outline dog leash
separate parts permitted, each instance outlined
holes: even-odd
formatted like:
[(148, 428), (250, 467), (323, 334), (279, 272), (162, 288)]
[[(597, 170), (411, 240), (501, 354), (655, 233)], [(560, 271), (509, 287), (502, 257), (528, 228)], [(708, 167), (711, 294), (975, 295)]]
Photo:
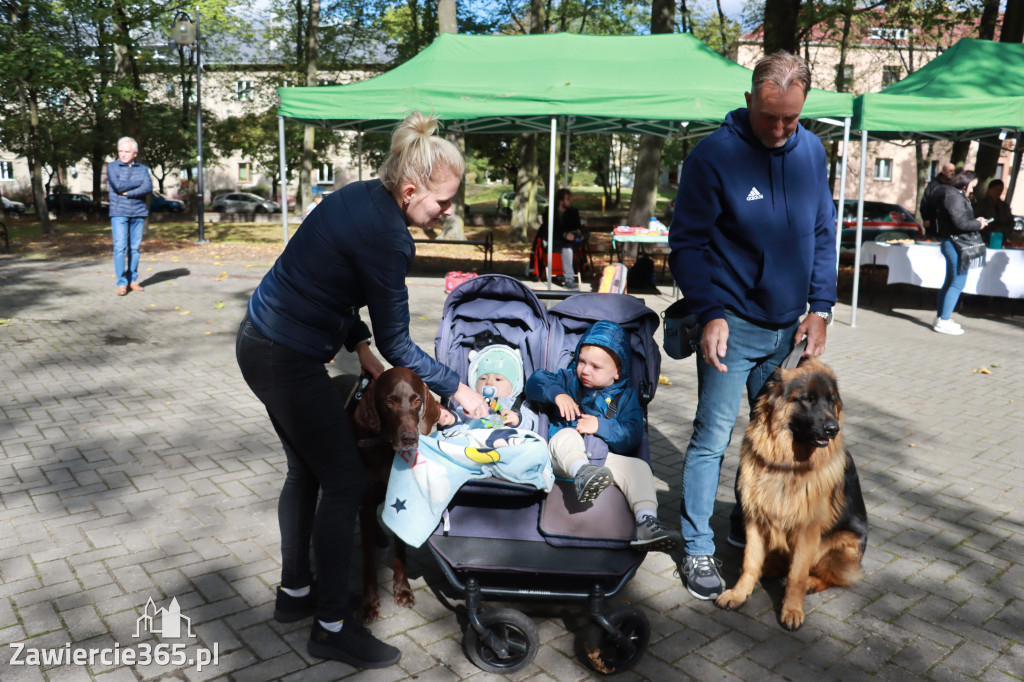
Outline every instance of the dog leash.
[(781, 369), (792, 369), (797, 367), (807, 345), (807, 340), (805, 339), (796, 345), (788, 356), (784, 360), (780, 366)]

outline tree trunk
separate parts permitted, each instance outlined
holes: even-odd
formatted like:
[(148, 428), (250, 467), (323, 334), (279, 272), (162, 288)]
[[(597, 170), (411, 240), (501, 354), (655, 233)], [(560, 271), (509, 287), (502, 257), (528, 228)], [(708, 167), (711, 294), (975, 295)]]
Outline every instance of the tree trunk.
[[(664, 138), (656, 135), (643, 135), (640, 140), (628, 221), (628, 225), (647, 225), (650, 218), (655, 215), (661, 159)], [(664, 34), (673, 32), (675, 16), (675, 0), (652, 0), (651, 34)]]
[[(934, 145), (918, 140), (915, 144), (916, 170), (916, 187), (915, 202), (914, 206), (915, 210), (915, 215), (920, 216), (921, 202), (923, 198), (923, 194), (928, 182), (928, 172), (930, 165), (930, 157), (932, 149)], [(927, 143), (928, 148), (924, 147)]]
[[(141, 90), (141, 80), (136, 59), (130, 30), (124, 8), (119, 6), (116, 11), (119, 19), (115, 24), (115, 32), (125, 39), (114, 44), (115, 66), (115, 76), (125, 95), (118, 102), (122, 136), (129, 136), (138, 141), (141, 137), (142, 123), (142, 116), (140, 96)], [(126, 83), (130, 89), (125, 88)]]
[(537, 147), (538, 137), (536, 133), (527, 133), (520, 135), (520, 150), (519, 165), (516, 183), (517, 189), (512, 211), (510, 241), (521, 243), (526, 243), (529, 238), (529, 232), (537, 223), (537, 212), (536, 203), (538, 167), (537, 156)]
[(1006, 9), (1003, 16), (1003, 22), (1000, 34), (1000, 42), (1018, 44), (1024, 41), (1024, 0), (1007, 0)]
[(798, 54), (799, 46), (798, 30), (799, 24), (798, 19), (801, 0), (765, 0), (763, 31), (763, 47), (765, 55), (769, 55), (779, 50), (785, 50), (793, 54)]
[(961, 168), (964, 164), (967, 158), (971, 141), (970, 139), (962, 139), (954, 141), (951, 151), (949, 162), (958, 168)]
[[(441, 239), (461, 240), (465, 239), (464, 227), (465, 223), (465, 195), (466, 191), (464, 175), (453, 201), (453, 213), (443, 221)], [(457, 33), (456, 8), (456, 0), (439, 0), (437, 5), (439, 33)], [(447, 137), (465, 156), (465, 136), (460, 133), (450, 133)]]
[[(320, 0), (309, 0), (309, 8), (308, 27), (305, 43), (307, 61), (306, 66), (307, 74), (306, 85), (310, 87), (318, 86), (318, 68), (317, 64), (319, 39), (318, 33), (320, 14)], [(315, 135), (315, 127), (305, 125), (303, 139), (302, 162), (300, 173), (300, 191), (297, 208), (300, 211), (312, 201), (312, 177)]]
[(998, 17), (1000, 0), (984, 0), (983, 10), (979, 21), (978, 38), (985, 40), (994, 40), (997, 21)]
[(438, 0), (437, 10), (438, 14), (438, 27), (439, 33), (457, 33), (456, 8), (456, 4), (455, 0)]
[[(538, 183), (538, 161), (537, 157), (538, 137), (536, 133), (520, 134), (520, 155), (516, 186), (516, 192), (511, 219), (510, 241), (524, 243), (528, 241), (530, 229), (536, 224), (537, 210), (536, 199)], [(530, 0), (530, 34), (544, 34), (546, 23), (546, 9), (544, 0)]]
[(91, 163), (93, 171), (92, 184), (92, 194), (94, 202), (98, 203), (101, 199), (104, 162), (106, 155), (105, 144), (98, 140), (92, 145), (91, 158)]
[[(440, 237), (444, 239), (461, 240), (466, 239), (464, 230), (465, 220), (465, 174), (452, 202), (453, 213), (443, 221), (442, 229)], [(465, 136), (459, 133), (452, 133), (446, 137), (458, 147), (461, 153), (465, 156)]]

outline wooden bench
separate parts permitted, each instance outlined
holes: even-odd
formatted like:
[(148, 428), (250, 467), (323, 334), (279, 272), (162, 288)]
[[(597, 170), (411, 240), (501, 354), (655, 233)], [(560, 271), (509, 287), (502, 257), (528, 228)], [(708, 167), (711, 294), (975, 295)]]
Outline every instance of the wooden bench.
[(484, 254), (484, 267), (488, 270), (492, 268), (493, 262), (493, 233), (489, 229), (485, 234), (483, 239), (477, 240), (458, 240), (419, 238), (413, 238), (414, 243), (433, 244), (460, 245), (467, 245), (474, 246), (481, 249)]

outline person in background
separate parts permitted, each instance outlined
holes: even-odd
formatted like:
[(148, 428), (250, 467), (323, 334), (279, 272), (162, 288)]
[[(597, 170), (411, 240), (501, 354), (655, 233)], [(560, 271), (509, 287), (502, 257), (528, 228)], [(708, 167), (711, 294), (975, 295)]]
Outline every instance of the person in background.
[(941, 241), (940, 246), (941, 252), (946, 261), (946, 277), (937, 297), (937, 315), (933, 324), (933, 331), (949, 335), (962, 335), (964, 331), (961, 325), (952, 320), (951, 315), (966, 283), (970, 263), (960, 256), (950, 235), (980, 231), (988, 225), (989, 218), (975, 218), (968, 196), (969, 192), (976, 182), (976, 176), (971, 170), (965, 170), (955, 175), (936, 216)]
[[(679, 569), (685, 586), (697, 599), (710, 600), (724, 592), (711, 525), (724, 455), (730, 442), (745, 386), (751, 410), (764, 383), (797, 343), (806, 337), (805, 355), (820, 356), (825, 350), (826, 331), (836, 299), (835, 207), (828, 184), (826, 154), (820, 140), (798, 122), (812, 80), (808, 65), (799, 57), (780, 50), (756, 63), (750, 92), (745, 94), (747, 107), (729, 112), (723, 126), (697, 144), (683, 166), (669, 238), (671, 272), (702, 326), (701, 357), (697, 362), (698, 405), (682, 471), (681, 527), (686, 557)], [(743, 516), (737, 500), (731, 519), (730, 544), (745, 544)]]
[(949, 185), (957, 169), (952, 163), (948, 162), (942, 165), (941, 171), (930, 180), (922, 195), (920, 210), (926, 237), (938, 238), (938, 230), (935, 222), (936, 212), (943, 202), (945, 192)]
[[(582, 236), (583, 232), (579, 211), (573, 205), (573, 196), (569, 188), (560, 188), (555, 194), (554, 228), (553, 233), (554, 249), (560, 251), (564, 281), (564, 287), (569, 290), (578, 290), (579, 286), (573, 264), (573, 253), (576, 240)], [(547, 212), (542, 214), (542, 222), (541, 231), (545, 238), (547, 234)]]
[(107, 177), (109, 192), (109, 214), (111, 222), (113, 245), (113, 256), (117, 296), (125, 296), (129, 290), (143, 292), (143, 286), (137, 282), (141, 243), (148, 210), (146, 198), (152, 191), (152, 181), (148, 167), (135, 161), (139, 150), (138, 142), (130, 137), (121, 137), (117, 144), (118, 159), (107, 164)]
[(316, 206), (320, 204), (323, 199), (323, 193), (320, 187), (315, 187), (313, 190), (313, 194), (311, 202), (304, 208), (302, 216), (303, 220), (309, 215)]
[(999, 179), (993, 179), (987, 186), (986, 194), (979, 199), (974, 205), (974, 217), (991, 219), (989, 223), (981, 232), (986, 245), (990, 243), (991, 235), (997, 233), (1003, 234), (1005, 239), (1006, 233), (1012, 231), (1014, 226), (1014, 220), (1011, 208), (1007, 202), (1002, 199), (1005, 184)]
[[(366, 486), (366, 477), (342, 397), (325, 368), (343, 346), (357, 355), (362, 370), (378, 377), (384, 367), (369, 348), (370, 330), (360, 317), (360, 309), (367, 308), (378, 349), (388, 363), (414, 370), (437, 395), (454, 397), (471, 418), (489, 414), (483, 398), (459, 380), (458, 375), (415, 345), (409, 336), (410, 312), (406, 278), (416, 252), (408, 224), (430, 228), (450, 213), (466, 165), (456, 146), (436, 134), (438, 118), (414, 112), (395, 128), (390, 150), (377, 179), (352, 183), (324, 198), (323, 209), (313, 210), (253, 293), (236, 339), (236, 355), (244, 380), (265, 407), (287, 457), (287, 472), (278, 504), (282, 559), (281, 584), (276, 591), (275, 620), (288, 623), (315, 615), (307, 647), (310, 656), (340, 660), (363, 668), (382, 668), (399, 662), (402, 652), (372, 635), (350, 610), (349, 569), (356, 519)], [(311, 544), (318, 572), (314, 578), (310, 557)]]

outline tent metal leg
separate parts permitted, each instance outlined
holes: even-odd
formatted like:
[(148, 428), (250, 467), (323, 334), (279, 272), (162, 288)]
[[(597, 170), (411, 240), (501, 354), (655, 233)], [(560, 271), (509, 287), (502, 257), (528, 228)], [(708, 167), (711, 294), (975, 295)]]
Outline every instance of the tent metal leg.
[(278, 115), (278, 121), (279, 143), (280, 191), (283, 237), (284, 244), (287, 245), (289, 239), (288, 218), (287, 187), (286, 156), (284, 116)]
[(864, 189), (865, 185), (867, 148), (867, 131), (861, 131), (861, 147), (860, 170), (858, 197), (857, 227), (855, 241), (855, 251), (851, 308), (851, 327), (856, 327), (856, 321), (859, 287), (861, 255), (861, 243), (863, 224)]
[(556, 151), (557, 129), (557, 119), (553, 116), (551, 120), (551, 139), (549, 159), (548, 200), (548, 238), (547, 261), (547, 289), (552, 290), (553, 252), (554, 248), (553, 235), (554, 228), (555, 194), (555, 185), (557, 178), (557, 160)]

